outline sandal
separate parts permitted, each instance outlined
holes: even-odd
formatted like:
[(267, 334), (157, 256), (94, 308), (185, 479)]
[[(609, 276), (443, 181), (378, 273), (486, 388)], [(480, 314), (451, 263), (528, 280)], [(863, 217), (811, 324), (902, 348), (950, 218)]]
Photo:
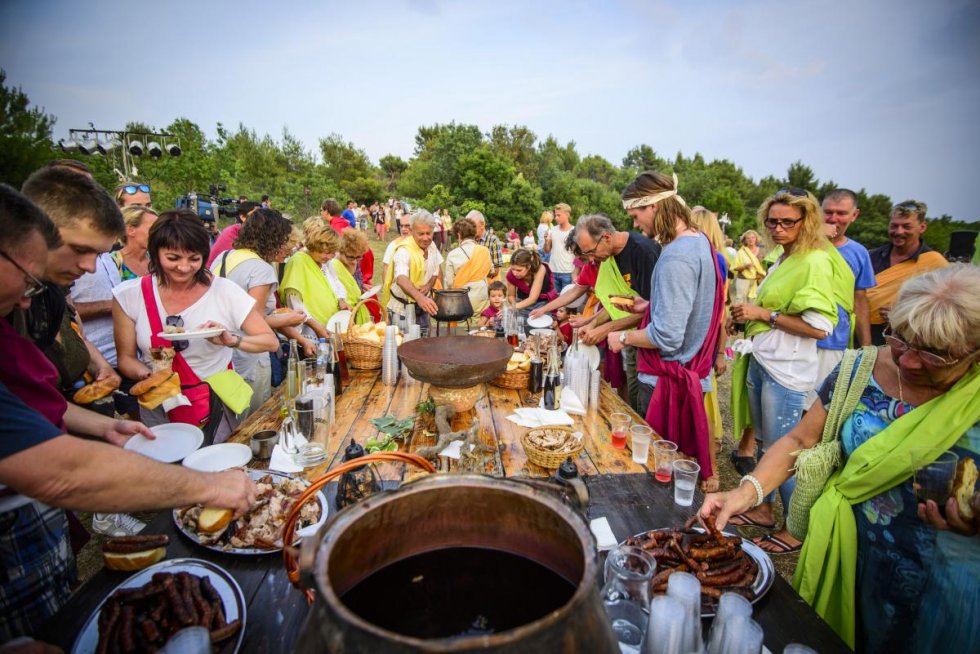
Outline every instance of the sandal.
[(762, 523), (755, 520), (743, 512), (732, 516), (729, 520), (729, 524), (736, 526), (743, 526), (756, 527), (766, 529), (772, 529), (776, 527), (775, 522), (768, 524)]
[(733, 450), (730, 455), (730, 459), (737, 472), (742, 475), (747, 475), (754, 471), (757, 462), (755, 456), (742, 456), (738, 455), (737, 450)]
[[(774, 535), (771, 534), (752, 541), (764, 551), (772, 555), (780, 555), (796, 553), (800, 551), (803, 543), (799, 543), (794, 546), (787, 543)], [(770, 544), (775, 549), (768, 549), (761, 546), (766, 543)]]

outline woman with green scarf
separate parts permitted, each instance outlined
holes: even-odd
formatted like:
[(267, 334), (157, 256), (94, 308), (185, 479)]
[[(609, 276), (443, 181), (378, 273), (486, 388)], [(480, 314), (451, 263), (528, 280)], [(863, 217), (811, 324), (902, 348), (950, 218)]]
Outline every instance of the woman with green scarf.
[[(356, 229), (350, 228), (343, 230), (341, 241), (337, 256), (329, 263), (344, 288), (348, 304), (352, 307), (357, 304), (362, 293), (363, 279), (359, 263), (369, 247), (368, 240), (366, 233)], [(362, 306), (354, 317), (355, 324), (362, 324), (371, 321), (370, 313), (366, 307)]]
[[(911, 278), (902, 288), (889, 317), (887, 345), (877, 350), (871, 376), (854, 411), (842, 419), (839, 434), (843, 461), (810, 511), (807, 535), (794, 579), (794, 587), (857, 652), (980, 652), (976, 620), (980, 612), (980, 497), (974, 495), (968, 507), (974, 515), (962, 514), (954, 498), (939, 507), (934, 501), (918, 502), (911, 474), (950, 449), (961, 459), (980, 455), (980, 268), (959, 264)], [(732, 516), (758, 505), (764, 492), (774, 489), (790, 475), (798, 452), (820, 442), (837, 379), (837, 370), (825, 380), (816, 402), (800, 423), (767, 453), (749, 478), (733, 491), (707, 496), (700, 515), (714, 515), (722, 528)]]

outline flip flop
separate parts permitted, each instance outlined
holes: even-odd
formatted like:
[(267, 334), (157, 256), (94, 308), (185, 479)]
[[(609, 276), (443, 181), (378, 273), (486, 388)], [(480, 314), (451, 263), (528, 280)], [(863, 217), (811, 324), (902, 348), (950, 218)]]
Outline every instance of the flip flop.
[(741, 456), (737, 454), (737, 450), (733, 450), (730, 455), (730, 459), (737, 472), (743, 476), (751, 473), (755, 468), (757, 462), (754, 456)]
[[(800, 551), (802, 547), (802, 542), (794, 546), (790, 545), (781, 539), (771, 534), (763, 537), (757, 540), (752, 541), (770, 555), (780, 555), (796, 553)], [(762, 543), (770, 543), (778, 549), (772, 550), (761, 547)]]
[[(775, 522), (770, 524), (761, 523), (753, 519), (743, 512), (732, 516), (729, 520), (729, 524), (736, 526), (743, 526), (756, 527), (766, 529), (772, 529), (776, 526)], [(736, 518), (740, 522), (735, 522)]]

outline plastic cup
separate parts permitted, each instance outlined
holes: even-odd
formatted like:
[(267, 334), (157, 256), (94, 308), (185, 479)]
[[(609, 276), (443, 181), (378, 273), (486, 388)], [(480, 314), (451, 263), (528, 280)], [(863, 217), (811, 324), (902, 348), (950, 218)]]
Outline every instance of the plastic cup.
[(610, 415), (611, 434), (612, 446), (617, 449), (624, 449), (625, 447), (627, 434), (632, 421), (628, 414), (621, 413), (614, 413)]
[(913, 463), (913, 485), (918, 501), (925, 502), (930, 499), (935, 501), (940, 510), (943, 511), (950, 491), (950, 487), (959, 458), (955, 452), (951, 451), (944, 452), (932, 462), (918, 468), (914, 468), (914, 462), (923, 458), (921, 449), (911, 451), (911, 456)]
[(632, 458), (635, 463), (645, 465), (648, 459), (652, 430), (648, 425), (634, 425), (630, 428), (632, 439)]
[(667, 483), (671, 482), (673, 468), (672, 465), (676, 455), (677, 445), (671, 441), (663, 440), (658, 440), (653, 443), (655, 462), (655, 478), (658, 482)]
[(682, 651), (682, 643), (684, 636), (685, 608), (683, 604), (676, 599), (665, 595), (655, 597), (651, 602), (647, 634), (643, 648), (643, 654), (672, 654)]
[(701, 599), (701, 583), (693, 574), (682, 572), (673, 573), (668, 579), (667, 588), (667, 595), (681, 603), (684, 608), (685, 615), (682, 648), (676, 651), (685, 652), (700, 652), (702, 648)]
[(673, 462), (674, 487), (674, 502), (680, 506), (690, 506), (692, 505), (700, 467), (696, 462), (685, 459), (680, 459)]

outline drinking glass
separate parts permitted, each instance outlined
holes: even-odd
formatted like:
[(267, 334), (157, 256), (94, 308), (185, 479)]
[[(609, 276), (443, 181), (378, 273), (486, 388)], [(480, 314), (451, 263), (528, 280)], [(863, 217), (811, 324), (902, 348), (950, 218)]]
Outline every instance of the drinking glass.
[(294, 463), (306, 467), (313, 466), (323, 462), (326, 458), (328, 430), (325, 418), (325, 402), (317, 403), (313, 397), (304, 395), (297, 399), (292, 413), (295, 426), (297, 431), (307, 442), (298, 444), (297, 450), (293, 457)]
[(722, 593), (719, 600), (718, 609), (710, 631), (707, 647), (707, 654), (722, 654), (727, 638), (727, 630), (735, 617), (750, 619), (752, 615), (752, 603), (737, 593)]
[(602, 597), (605, 610), (620, 644), (620, 651), (625, 652), (639, 652), (648, 621), (645, 613), (650, 603), (650, 582), (656, 570), (656, 560), (646, 551), (639, 547), (623, 545), (609, 552), (605, 565), (605, 584), (602, 590)]
[(701, 585), (697, 577), (692, 574), (684, 572), (677, 572), (668, 577), (667, 590), (667, 595), (681, 603), (685, 613), (682, 646), (679, 652), (698, 652), (702, 651), (701, 612)]
[(625, 447), (627, 433), (632, 422), (630, 416), (624, 413), (614, 413), (610, 415), (611, 434), (612, 446), (617, 449), (624, 449)]
[(913, 487), (918, 501), (925, 502), (930, 499), (935, 501), (941, 512), (944, 512), (946, 501), (949, 495), (950, 487), (959, 458), (955, 452), (948, 450), (944, 452), (932, 462), (920, 467), (915, 468), (915, 462), (923, 460), (924, 448), (916, 448), (911, 451), (911, 456), (913, 468)]
[(655, 463), (655, 478), (658, 482), (665, 483), (669, 483), (672, 477), (672, 473), (673, 469), (672, 465), (676, 454), (677, 446), (675, 443), (665, 440), (658, 440), (653, 443)]
[(632, 440), (632, 458), (635, 463), (645, 465), (648, 459), (650, 443), (653, 429), (646, 425), (635, 424), (630, 429)]
[(681, 459), (673, 461), (674, 488), (674, 502), (680, 506), (691, 506), (693, 503), (694, 494), (698, 476), (700, 471), (700, 467), (698, 463), (685, 459)]

